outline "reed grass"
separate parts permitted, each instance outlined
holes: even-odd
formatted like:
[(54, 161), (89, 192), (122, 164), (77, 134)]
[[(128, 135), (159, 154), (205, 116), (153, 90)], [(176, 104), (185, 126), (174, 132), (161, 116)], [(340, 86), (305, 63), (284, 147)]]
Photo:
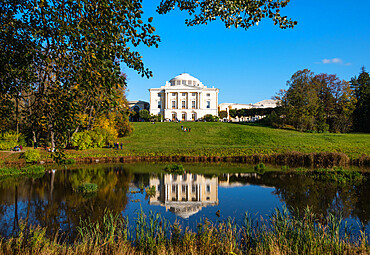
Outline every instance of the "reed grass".
[(242, 225), (236, 224), (234, 220), (229, 218), (223, 221), (213, 224), (206, 219), (198, 225), (196, 231), (184, 229), (176, 222), (172, 224), (158, 213), (150, 212), (147, 216), (141, 209), (137, 214), (134, 225), (130, 226), (127, 218), (119, 214), (115, 214), (108, 211), (100, 222), (92, 222), (88, 219), (82, 220), (78, 229), (79, 236), (72, 242), (63, 241), (58, 235), (52, 239), (45, 238), (46, 229), (38, 227), (27, 227), (22, 223), (18, 235), (7, 240), (0, 238), (0, 254), (369, 254), (370, 250), (368, 234), (363, 231), (357, 232), (347, 226), (343, 227), (341, 216), (330, 215), (325, 218), (321, 218), (314, 214), (309, 207), (302, 212), (291, 213), (284, 207), (282, 210), (277, 209), (270, 217), (257, 219), (246, 213)]
[(0, 178), (5, 177), (13, 177), (24, 176), (33, 177), (37, 176), (38, 178), (41, 174), (41, 176), (45, 173), (45, 169), (43, 166), (35, 165), (30, 165), (32, 166), (22, 167), (4, 167), (0, 168)]

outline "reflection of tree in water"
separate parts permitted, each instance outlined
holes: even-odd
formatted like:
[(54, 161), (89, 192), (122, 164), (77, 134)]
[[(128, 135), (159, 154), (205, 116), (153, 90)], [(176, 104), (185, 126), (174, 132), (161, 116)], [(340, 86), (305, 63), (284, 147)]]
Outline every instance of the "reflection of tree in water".
[[(132, 178), (132, 174), (120, 168), (108, 168), (86, 170), (70, 171), (66, 170), (54, 172), (51, 171), (45, 175), (43, 179), (34, 180), (33, 186), (32, 181), (28, 180), (18, 184), (18, 196), (20, 200), (27, 202), (27, 211), (20, 215), (24, 218), (29, 218), (29, 223), (47, 227), (48, 236), (60, 229), (64, 232), (69, 232), (73, 234), (74, 227), (79, 224), (80, 220), (89, 218), (94, 221), (101, 219), (106, 208), (115, 213), (118, 213), (124, 210), (128, 202), (127, 195), (129, 184)], [(95, 197), (89, 198), (77, 193), (73, 192), (73, 187), (84, 182), (90, 182), (98, 184), (99, 189)], [(0, 212), (4, 212), (5, 208), (9, 208), (9, 204), (14, 206), (14, 201), (15, 189), (6, 189), (6, 192), (1, 192), (4, 187), (0, 182)]]
[[(324, 181), (319, 181), (302, 175), (278, 173), (270, 173), (272, 172), (257, 176), (234, 175), (230, 176), (229, 181), (234, 182), (246, 183), (274, 187), (276, 189), (273, 193), (280, 197), (281, 201), (285, 203), (287, 207), (297, 209), (300, 213), (308, 206), (312, 207), (313, 212), (319, 215), (327, 216), (329, 212), (338, 215), (341, 213), (344, 217), (356, 217), (364, 224), (369, 223), (370, 211), (370, 189), (369, 176), (361, 183), (342, 185), (336, 183)], [(296, 215), (297, 210), (290, 210)]]
[(365, 181), (359, 186), (355, 186), (354, 189), (354, 195), (359, 198), (358, 199), (356, 203), (352, 212), (352, 216), (354, 217), (358, 217), (363, 224), (365, 225), (369, 223), (370, 219), (370, 175), (368, 175)]
[[(30, 212), (30, 207), (31, 203), (27, 202), (25, 206), (26, 201), (30, 201), (33, 188), (32, 184), (36, 179), (22, 177), (20, 178), (9, 178), (0, 182), (0, 232), (8, 235), (17, 233), (19, 225), (19, 219), (23, 218), (27, 224), (29, 218)], [(22, 205), (21, 207), (18, 205)]]

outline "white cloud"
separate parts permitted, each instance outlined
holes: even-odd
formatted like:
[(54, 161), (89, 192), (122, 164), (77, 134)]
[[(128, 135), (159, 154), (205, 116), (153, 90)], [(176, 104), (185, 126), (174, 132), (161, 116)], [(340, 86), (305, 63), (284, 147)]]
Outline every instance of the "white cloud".
[(342, 59), (340, 58), (333, 58), (331, 59), (324, 59), (320, 61), (322, 62), (316, 62), (316, 64), (340, 64), (348, 66), (352, 64), (350, 63), (344, 63)]
[(334, 58), (330, 61), (332, 61), (332, 63), (342, 63), (343, 61), (339, 58)]

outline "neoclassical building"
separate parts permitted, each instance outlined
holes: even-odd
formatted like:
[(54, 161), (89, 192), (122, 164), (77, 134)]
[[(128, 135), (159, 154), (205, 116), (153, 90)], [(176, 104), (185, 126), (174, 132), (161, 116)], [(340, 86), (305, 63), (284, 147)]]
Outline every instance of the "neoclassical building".
[(159, 88), (153, 88), (149, 89), (150, 93), (150, 113), (156, 115), (161, 113), (164, 119), (188, 121), (194, 121), (208, 114), (214, 115), (218, 116), (218, 95), (219, 89), (215, 88), (208, 88), (196, 78), (186, 73), (184, 73), (177, 76)]

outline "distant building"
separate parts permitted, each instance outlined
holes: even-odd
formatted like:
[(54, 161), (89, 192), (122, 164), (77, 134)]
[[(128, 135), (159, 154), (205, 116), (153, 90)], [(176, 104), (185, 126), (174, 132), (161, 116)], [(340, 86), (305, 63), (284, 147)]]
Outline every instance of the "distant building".
[(140, 112), (139, 111), (144, 109), (149, 110), (149, 103), (144, 101), (138, 100), (134, 101), (128, 101), (128, 103), (130, 110), (132, 110), (136, 112)]
[(222, 111), (226, 111), (228, 117), (223, 121), (231, 121), (235, 122), (242, 121), (252, 121), (250, 122), (256, 121), (266, 116), (258, 116), (260, 115), (254, 116), (247, 116), (239, 118), (238, 117), (234, 118), (233, 118), (229, 115), (229, 111), (232, 109), (236, 109), (237, 110), (242, 109), (263, 108), (276, 108), (277, 106), (277, 100), (265, 100), (252, 104), (247, 104), (227, 103), (223, 103), (219, 105), (219, 110)]
[(150, 113), (155, 115), (162, 114), (163, 118), (171, 120), (194, 121), (208, 114), (214, 115), (218, 116), (218, 95), (219, 89), (215, 88), (208, 88), (196, 78), (186, 73), (183, 73), (173, 78), (163, 86), (159, 88), (153, 88), (149, 89), (150, 93)]
[(128, 101), (129, 109), (132, 111), (136, 112), (137, 114), (130, 115), (130, 121), (139, 121), (139, 116), (138, 114), (140, 110), (145, 110), (143, 109), (149, 110), (149, 103), (144, 101), (138, 100), (134, 101)]

